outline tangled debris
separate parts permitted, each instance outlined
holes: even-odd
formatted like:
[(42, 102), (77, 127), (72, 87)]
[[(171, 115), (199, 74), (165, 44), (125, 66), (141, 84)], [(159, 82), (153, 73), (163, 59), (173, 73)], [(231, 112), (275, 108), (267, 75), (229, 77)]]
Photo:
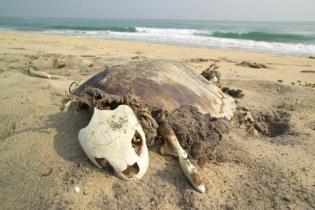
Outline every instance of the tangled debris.
[(211, 64), (208, 68), (201, 73), (202, 76), (206, 79), (211, 82), (218, 87), (225, 93), (233, 97), (234, 98), (242, 98), (244, 95), (243, 91), (239, 89), (232, 89), (228, 87), (221, 87), (223, 86), (223, 82), (221, 77), (221, 73), (218, 71), (216, 70), (220, 67), (215, 64)]
[(218, 145), (224, 134), (228, 133), (229, 131), (228, 121), (224, 119), (219, 119), (210, 117), (210, 115), (200, 113), (196, 107), (188, 106), (182, 106), (169, 114), (168, 119), (182, 146), (188, 153), (190, 157), (203, 162), (213, 158), (213, 153), (216, 146)]
[(148, 106), (135, 96), (129, 95), (128, 97), (124, 98), (114, 95), (107, 94), (96, 88), (86, 88), (80, 96), (75, 98), (79, 103), (87, 105), (82, 107), (96, 107), (105, 110), (113, 109), (122, 104), (127, 104), (133, 109), (139, 121), (145, 132), (147, 139), (147, 145), (152, 146), (161, 142), (161, 139), (157, 132), (159, 118), (161, 112), (167, 112), (166, 117), (174, 131), (181, 145), (188, 153), (190, 157), (203, 162), (212, 158), (214, 148), (218, 145), (224, 134), (229, 132), (228, 120), (212, 118), (209, 114), (201, 114), (196, 107), (190, 106), (182, 106), (169, 113), (165, 110), (155, 107), (149, 110)]
[(210, 66), (201, 73), (201, 75), (209, 81), (216, 85), (217, 87), (221, 88), (222, 86), (221, 73), (218, 71), (216, 70), (220, 67), (215, 64), (211, 64)]
[(270, 111), (256, 113), (254, 116), (256, 120), (255, 121), (254, 127), (261, 133), (266, 136), (273, 137), (275, 137), (289, 132), (290, 130), (290, 120), (291, 116), (289, 112), (285, 111), (277, 110), (268, 110)]
[(303, 84), (301, 80), (297, 80), (297, 84), (302, 87), (315, 88), (315, 83), (309, 83), (305, 81), (304, 80)]
[(315, 73), (315, 71), (313, 70), (302, 70), (299, 72), (304, 73)]
[(223, 87), (222, 90), (223, 92), (233, 97), (234, 98), (239, 98), (237, 99), (244, 97), (244, 94), (242, 90), (238, 89), (231, 89), (228, 87)]
[(209, 62), (210, 61), (217, 62), (220, 60), (214, 59), (200, 58), (192, 58), (187, 61), (195, 63)]
[(101, 110), (111, 110), (116, 108), (120, 105), (124, 104), (128, 105), (132, 108), (145, 132), (147, 140), (147, 146), (151, 146), (155, 144), (155, 138), (157, 135), (157, 125), (154, 119), (152, 118), (151, 113), (147, 105), (143, 102), (135, 95), (128, 95), (125, 97), (123, 97), (116, 95), (109, 94), (97, 88), (90, 87), (83, 90), (79, 97), (73, 95), (74, 99), (83, 105), (87, 105), (92, 113), (94, 107), (95, 107)]
[(264, 64), (256, 63), (257, 62), (242, 61), (242, 62), (235, 65), (239, 66), (248, 67), (258, 69), (262, 68), (266, 68), (268, 67)]
[(256, 135), (259, 133), (265, 136), (272, 137), (276, 137), (288, 133), (292, 130), (290, 122), (291, 115), (288, 111), (278, 110), (280, 109), (275, 110), (261, 111), (251, 111), (244, 107), (238, 107), (238, 108), (235, 114), (235, 119), (237, 123), (241, 126), (245, 127), (245, 128), (249, 134)]
[(238, 107), (235, 113), (235, 114), (234, 118), (236, 123), (241, 127), (244, 127), (249, 135), (255, 135), (259, 132), (254, 128), (255, 120), (250, 110), (245, 107)]

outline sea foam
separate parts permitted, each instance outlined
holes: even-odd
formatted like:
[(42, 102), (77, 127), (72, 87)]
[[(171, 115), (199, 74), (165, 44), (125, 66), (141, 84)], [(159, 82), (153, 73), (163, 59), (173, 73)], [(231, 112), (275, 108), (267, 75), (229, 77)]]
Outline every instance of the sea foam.
[(156, 43), (162, 43), (180, 45), (185, 45), (210, 48), (239, 49), (254, 51), (257, 51), (279, 53), (302, 55), (315, 55), (315, 44), (291, 43), (287, 43), (267, 41), (259, 41), (233, 38), (215, 37), (215, 31), (206, 30), (186, 29), (162, 28), (139, 27), (135, 27), (134, 30), (123, 30), (119, 31), (116, 27), (114, 31), (109, 28), (104, 28), (104, 30), (83, 30), (63, 29), (65, 30), (57, 29), (40, 31), (40, 33), (64, 35), (86, 37), (94, 37), (108, 39), (130, 40), (151, 42)]

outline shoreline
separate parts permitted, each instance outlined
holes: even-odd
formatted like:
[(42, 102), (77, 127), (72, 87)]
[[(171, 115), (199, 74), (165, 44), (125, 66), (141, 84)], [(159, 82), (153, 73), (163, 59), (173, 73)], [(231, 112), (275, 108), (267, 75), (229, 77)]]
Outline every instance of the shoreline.
[[(93, 39), (109, 41), (128, 42), (136, 43), (141, 44), (150, 44), (163, 45), (179, 47), (195, 48), (213, 50), (233, 51), (253, 53), (263, 54), (267, 54), (284, 56), (301, 57), (305, 57), (307, 58), (314, 55), (311, 53), (303, 53), (283, 52), (272, 50), (255, 49), (251, 48), (248, 49), (244, 48), (230, 47), (208, 46), (204, 46), (196, 44), (168, 42), (149, 40), (151, 41), (145, 40), (140, 40), (129, 38), (108, 38), (104, 37), (104, 38), (91, 35), (92, 36), (86, 35), (87, 36), (61, 34), (55, 33), (43, 33), (35, 31), (25, 31), (3, 30), (5, 31), (0, 31), (0, 33), (10, 33), (14, 34), (15, 33), (20, 34), (18, 33), (25, 34), (30, 34), (42, 36), (54, 36), (85, 39)], [(290, 44), (288, 43), (284, 43), (270, 42), (271, 45), (272, 44)], [(243, 41), (256, 42), (253, 40), (245, 40), (241, 39), (237, 41)], [(260, 41), (263, 42), (265, 41)]]
[[(118, 39), (110, 38), (89, 37), (82, 36), (62, 35), (58, 35), (56, 36), (61, 36), (79, 38), (86, 38), (103, 40), (112, 41), (132, 42), (142, 44), (153, 44), (170, 46), (181, 47), (194, 48), (201, 49), (216, 50), (223, 51), (244, 52), (262, 54), (267, 54), (285, 56), (308, 58), (314, 54), (308, 54), (288, 53), (272, 51), (269, 51), (249, 49), (236, 48), (220, 47), (211, 47), (201, 46), (190, 44), (170, 43), (166, 43), (155, 41), (147, 41), (122, 39), (116, 38)], [(34, 32), (34, 33), (35, 34), (42, 35), (46, 35), (46, 34), (42, 34)], [(53, 35), (54, 37), (54, 34), (47, 34), (48, 35)], [(32, 33), (33, 33), (33, 32), (29, 32)]]
[(119, 44), (117, 45), (125, 44), (129, 44), (143, 46), (148, 46), (152, 45), (157, 47), (161, 47), (180, 48), (186, 50), (198, 50), (206, 52), (207, 51), (212, 54), (218, 52), (219, 54), (226, 53), (240, 53), (246, 55), (250, 55), (252, 54), (257, 55), (261, 55), (279, 56), (283, 57), (302, 58), (309, 59), (309, 55), (290, 54), (278, 52), (258, 51), (252, 50), (254, 51), (244, 49), (228, 48), (215, 48), (199, 46), (179, 44), (173, 43), (164, 43), (154, 42), (135, 40), (113, 39), (107, 38), (92, 37), (84, 36), (78, 36), (54, 34), (46, 34), (34, 32), (10, 31), (0, 31), (0, 36), (4, 36), (8, 35), (13, 36), (24, 36), (24, 35), (36, 38), (45, 37), (49, 39), (56, 38), (63, 39), (67, 39), (71, 40), (72, 39), (96, 41), (104, 41), (104, 44), (108, 43), (109, 44)]

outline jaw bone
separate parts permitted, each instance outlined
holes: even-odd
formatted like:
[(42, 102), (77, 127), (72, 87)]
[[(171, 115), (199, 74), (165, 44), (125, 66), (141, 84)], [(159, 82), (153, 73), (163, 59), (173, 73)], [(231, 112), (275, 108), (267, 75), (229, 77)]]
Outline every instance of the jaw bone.
[(101, 168), (108, 163), (112, 166), (118, 176), (124, 179), (129, 180), (134, 178), (139, 179), (145, 174), (148, 168), (149, 164), (148, 149), (146, 144), (146, 140), (144, 132), (133, 111), (128, 105), (121, 105), (113, 110), (100, 110), (96, 108), (94, 109), (94, 113), (87, 127), (81, 129), (78, 136), (80, 144), (88, 157), (95, 165)]

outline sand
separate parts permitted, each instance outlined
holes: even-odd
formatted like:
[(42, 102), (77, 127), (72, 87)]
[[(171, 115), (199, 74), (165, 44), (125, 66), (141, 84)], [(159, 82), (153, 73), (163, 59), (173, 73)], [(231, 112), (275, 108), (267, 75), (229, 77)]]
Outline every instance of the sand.
[[(32, 34), (26, 33), (0, 32), (0, 205), (1, 209), (168, 209), (315, 209), (315, 88), (310, 88), (315, 82), (315, 60), (305, 57), (229, 50), (207, 49), (146, 43)], [(198, 167), (204, 177), (207, 190), (206, 195), (193, 191), (180, 169), (176, 159), (159, 155), (156, 148), (150, 151), (150, 168), (142, 180), (127, 182), (118, 179), (111, 170), (99, 170), (88, 161), (78, 143), (77, 136), (79, 129), (87, 123), (86, 118), (75, 112), (62, 112), (63, 99), (66, 97), (69, 85), (74, 81), (83, 81), (108, 66), (134, 59), (144, 59), (142, 57), (177, 60), (183, 62), (199, 74), (212, 64), (216, 64), (222, 76), (224, 86), (241, 89), (246, 95), (238, 100), (239, 106), (247, 108), (259, 122), (265, 133), (249, 133), (247, 127), (236, 122), (231, 123), (230, 133), (225, 135), (223, 139), (215, 149), (213, 158)], [(65, 77), (57, 80), (33, 77), (28, 74), (29, 67), (48, 73)], [(244, 61), (266, 65), (267, 68), (256, 69), (237, 64)], [(80, 187), (80, 192), (75, 192), (75, 187)]]

